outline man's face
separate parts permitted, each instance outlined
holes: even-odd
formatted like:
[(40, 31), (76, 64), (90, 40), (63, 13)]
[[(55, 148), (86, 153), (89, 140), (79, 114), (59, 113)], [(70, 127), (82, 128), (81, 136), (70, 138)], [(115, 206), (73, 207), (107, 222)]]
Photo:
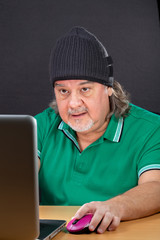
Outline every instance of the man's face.
[(106, 124), (106, 117), (110, 110), (109, 105), (109, 98), (112, 94), (112, 88), (105, 87), (105, 86), (96, 82), (92, 82), (87, 80), (64, 80), (62, 81), (56, 81), (55, 86), (55, 94), (59, 113), (63, 121), (69, 125), (73, 129), (77, 132), (85, 132), (100, 131)]

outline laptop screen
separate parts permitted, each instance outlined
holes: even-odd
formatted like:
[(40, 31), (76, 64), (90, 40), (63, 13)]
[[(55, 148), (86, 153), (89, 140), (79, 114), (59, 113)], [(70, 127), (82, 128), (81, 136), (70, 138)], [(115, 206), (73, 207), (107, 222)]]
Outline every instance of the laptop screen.
[(36, 121), (33, 117), (24, 115), (0, 115), (0, 197), (0, 238), (2, 239), (31, 240), (37, 238), (39, 234), (39, 205), (38, 182), (37, 146), (37, 134)]

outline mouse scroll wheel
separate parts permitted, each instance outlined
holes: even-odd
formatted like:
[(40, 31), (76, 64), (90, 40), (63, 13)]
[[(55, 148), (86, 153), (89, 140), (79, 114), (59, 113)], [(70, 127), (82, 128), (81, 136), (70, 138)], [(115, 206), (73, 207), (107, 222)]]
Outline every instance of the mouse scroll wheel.
[(71, 224), (75, 225), (79, 220), (80, 219), (77, 219)]

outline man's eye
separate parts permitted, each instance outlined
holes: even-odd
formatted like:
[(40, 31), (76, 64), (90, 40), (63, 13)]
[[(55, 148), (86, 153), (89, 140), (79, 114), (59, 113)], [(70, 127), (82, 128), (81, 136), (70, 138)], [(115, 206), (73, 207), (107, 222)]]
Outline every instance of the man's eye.
[(68, 93), (68, 91), (64, 89), (61, 89), (60, 91), (61, 95), (62, 93), (63, 95)]
[(89, 88), (85, 87), (86, 88), (82, 88), (82, 92), (88, 92), (89, 90)]

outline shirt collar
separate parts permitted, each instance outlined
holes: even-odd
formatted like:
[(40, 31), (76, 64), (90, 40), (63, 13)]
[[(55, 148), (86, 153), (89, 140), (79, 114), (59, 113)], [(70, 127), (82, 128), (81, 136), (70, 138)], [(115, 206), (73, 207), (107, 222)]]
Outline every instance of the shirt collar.
[(114, 116), (116, 115), (112, 115), (112, 116), (105, 132), (103, 136), (105, 136), (103, 137), (113, 142), (119, 142), (120, 140), (120, 138), (122, 133), (124, 121), (123, 117), (117, 118)]
[(76, 146), (78, 148), (79, 152), (80, 150), (76, 137), (76, 132), (70, 127), (65, 122), (61, 121), (58, 127), (58, 129), (62, 131)]
[[(112, 115), (111, 119), (110, 120), (106, 130), (104, 134), (103, 133), (103, 138), (106, 139), (107, 139), (113, 142), (119, 142), (122, 133), (124, 121), (123, 117), (117, 118), (116, 119), (115, 115)], [(71, 135), (74, 139), (76, 139), (76, 135), (75, 131), (70, 128), (65, 122), (61, 121), (58, 127), (59, 130), (65, 131), (65, 133), (68, 133), (71, 139)]]

